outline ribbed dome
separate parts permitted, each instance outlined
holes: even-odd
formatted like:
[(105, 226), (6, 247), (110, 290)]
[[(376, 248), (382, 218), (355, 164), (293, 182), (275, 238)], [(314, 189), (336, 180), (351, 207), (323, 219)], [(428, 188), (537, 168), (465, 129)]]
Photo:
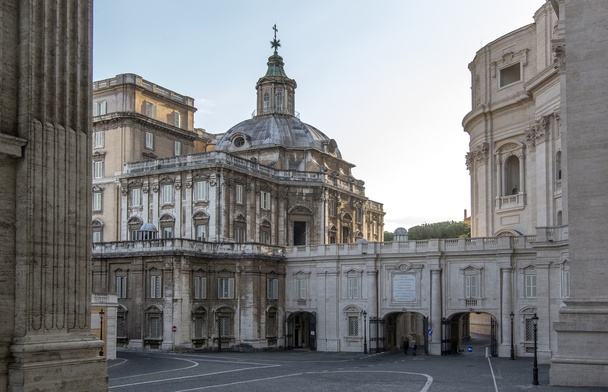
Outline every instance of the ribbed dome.
[[(297, 117), (286, 115), (265, 115), (246, 120), (236, 125), (226, 132), (216, 146), (216, 150), (225, 152), (276, 146), (288, 148), (305, 149), (313, 148), (341, 159), (341, 154), (334, 140), (327, 137), (323, 132), (312, 126), (302, 122)], [(246, 145), (240, 146), (235, 142), (241, 135), (246, 141)]]

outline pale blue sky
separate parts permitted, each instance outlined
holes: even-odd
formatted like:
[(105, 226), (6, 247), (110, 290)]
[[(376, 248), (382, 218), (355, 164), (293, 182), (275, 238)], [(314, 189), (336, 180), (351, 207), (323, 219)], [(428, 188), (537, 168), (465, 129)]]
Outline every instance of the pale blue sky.
[(135, 73), (157, 84), (194, 98), (196, 108), (195, 127), (219, 134), (250, 116), (255, 108), (255, 82), (266, 73), (266, 62), (271, 53), (272, 26), (276, 23), (287, 75), (297, 81), (296, 104), (301, 120), (318, 128), (337, 142), (344, 159), (356, 165), (353, 176), (366, 182), (367, 197), (384, 204), (386, 230), (446, 220), (461, 220), (465, 209), (470, 210), (469, 177), (464, 158), (468, 148), (468, 135), (462, 131), (462, 119), (471, 108), (469, 63), (481, 47), (505, 34), (533, 22), (533, 15), (545, 0), (376, 0), (300, 1), (238, 0), (96, 0), (94, 8), (94, 79), (98, 80), (124, 73)]

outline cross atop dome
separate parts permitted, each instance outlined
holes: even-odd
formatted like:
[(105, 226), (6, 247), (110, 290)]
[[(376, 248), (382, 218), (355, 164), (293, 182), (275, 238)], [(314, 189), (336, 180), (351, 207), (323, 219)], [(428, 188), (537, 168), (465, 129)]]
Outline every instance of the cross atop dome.
[(278, 30), (276, 26), (276, 24), (275, 23), (273, 27), (274, 33), (274, 38), (271, 42), (271, 46), (274, 50), (274, 54), (278, 54), (278, 47), (281, 47), (280, 40), (277, 40), (277, 34)]

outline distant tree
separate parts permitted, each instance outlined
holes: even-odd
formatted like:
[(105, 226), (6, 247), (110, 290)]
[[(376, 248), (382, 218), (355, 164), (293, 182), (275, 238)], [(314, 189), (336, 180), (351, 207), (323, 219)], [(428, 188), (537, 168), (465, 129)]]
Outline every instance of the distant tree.
[(415, 226), (408, 230), (409, 240), (441, 239), (442, 238), (466, 238), (470, 237), (470, 226), (464, 222), (446, 221), (444, 222), (440, 222)]
[(387, 231), (384, 231), (384, 242), (389, 242), (393, 241), (394, 235), (395, 234)]

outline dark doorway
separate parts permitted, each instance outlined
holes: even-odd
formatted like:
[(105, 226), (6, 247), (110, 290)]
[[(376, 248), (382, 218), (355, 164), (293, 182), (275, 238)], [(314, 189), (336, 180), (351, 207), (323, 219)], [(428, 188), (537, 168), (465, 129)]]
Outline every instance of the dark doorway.
[(294, 221), (293, 224), (293, 244), (294, 246), (301, 245), (306, 245), (306, 222), (302, 221)]
[(289, 315), (287, 319), (287, 332), (286, 336), (287, 340), (287, 349), (300, 348), (308, 348), (313, 351), (316, 350), (316, 316), (315, 312), (297, 312)]

